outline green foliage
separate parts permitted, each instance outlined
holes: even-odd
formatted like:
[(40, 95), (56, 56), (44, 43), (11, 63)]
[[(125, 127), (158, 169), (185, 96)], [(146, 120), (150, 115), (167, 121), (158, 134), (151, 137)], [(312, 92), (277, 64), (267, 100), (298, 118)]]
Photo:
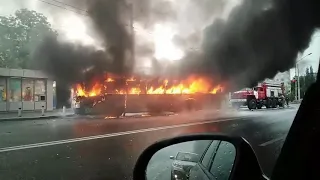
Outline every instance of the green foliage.
[(306, 87), (308, 87), (316, 81), (316, 77), (313, 71), (313, 69), (311, 65), (309, 68), (306, 68), (306, 74), (305, 79), (306, 83)]
[(15, 12), (15, 14), (7, 17), (3, 16), (0, 16), (0, 67), (11, 68), (27, 68), (32, 62), (32, 54), (35, 50), (44, 37), (50, 35), (56, 35), (56, 32), (53, 31), (50, 24), (47, 19), (44, 15), (36, 12), (25, 9), (22, 9)]
[(305, 82), (306, 76), (301, 76), (299, 77), (300, 83), (299, 81), (300, 89), (300, 98), (303, 98), (304, 94), (305, 94), (306, 90), (308, 87), (306, 85), (306, 80)]
[[(306, 68), (306, 74), (304, 76), (300, 76), (299, 78), (300, 90), (300, 96), (302, 99), (307, 90), (311, 85), (312, 84), (316, 81), (316, 77), (313, 71), (313, 70), (312, 66)], [(296, 85), (297, 81), (296, 82), (291, 82), (291, 91), (290, 98), (291, 100), (295, 100), (296, 98)], [(294, 77), (296, 80), (298, 79), (296, 78), (298, 77)]]

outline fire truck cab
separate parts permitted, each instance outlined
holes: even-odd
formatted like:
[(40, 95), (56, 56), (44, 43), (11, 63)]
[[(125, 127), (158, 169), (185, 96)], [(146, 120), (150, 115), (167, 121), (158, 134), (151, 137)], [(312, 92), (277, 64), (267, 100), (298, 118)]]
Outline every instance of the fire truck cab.
[(246, 89), (232, 93), (230, 100), (233, 108), (238, 108), (242, 105), (246, 105), (250, 110), (255, 109), (260, 109), (264, 106), (267, 108), (269, 108), (284, 107), (285, 103), (285, 93), (284, 84), (280, 82), (272, 81), (265, 81), (261, 83), (260, 83), (255, 87), (251, 89), (246, 88)]

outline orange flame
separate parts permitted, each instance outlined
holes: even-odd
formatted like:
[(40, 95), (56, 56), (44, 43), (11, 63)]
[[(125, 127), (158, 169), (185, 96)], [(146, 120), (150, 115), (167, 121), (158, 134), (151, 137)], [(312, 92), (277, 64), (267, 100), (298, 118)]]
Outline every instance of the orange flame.
[(133, 82), (137, 80), (133, 77), (130, 78), (125, 80), (128, 82)]
[(76, 87), (76, 91), (75, 91), (78, 97), (79, 96), (83, 96), (87, 97), (87, 96), (84, 90), (80, 84), (77, 84)]
[(164, 81), (164, 85), (157, 88), (151, 87), (152, 88), (148, 89), (147, 94), (186, 94), (203, 93), (207, 93), (216, 94), (220, 89), (221, 91), (221, 86), (219, 85), (215, 87), (210, 89), (211, 85), (210, 85), (209, 81), (206, 80), (202, 78), (198, 78), (196, 79), (192, 78), (188, 78), (185, 82), (182, 82), (176, 85), (174, 85), (170, 87), (168, 87), (168, 80), (166, 80)]
[(96, 96), (101, 94), (101, 89), (102, 89), (100, 84), (96, 83), (95, 83), (93, 87), (92, 87), (90, 91), (87, 92), (80, 84), (77, 84), (76, 89), (76, 91), (75, 91), (77, 95), (77, 96), (92, 97)]
[(112, 78), (108, 78), (104, 81), (109, 82), (113, 82), (116, 81)]
[[(212, 85), (208, 79), (202, 78), (201, 78), (190, 77), (185, 80), (180, 82), (173, 85), (169, 85), (169, 80), (164, 80), (161, 84), (163, 85), (156, 86), (152, 86), (148, 88), (144, 87), (146, 90), (145, 94), (183, 94), (206, 93), (215, 94), (222, 90), (223, 92), (223, 88), (221, 85), (213, 86)], [(102, 84), (96, 83), (95, 83), (93, 87), (88, 91), (82, 86), (80, 84), (76, 85), (75, 91), (78, 96), (91, 97), (99, 95), (102, 93), (102, 87), (107, 88), (107, 86), (103, 86)], [(125, 89), (116, 89), (114, 90), (115, 94), (126, 94), (126, 92), (129, 94), (141, 94), (143, 90), (139, 87), (132, 87), (128, 89), (127, 88), (127, 92)], [(106, 78), (105, 82), (115, 82), (115, 79), (111, 78)], [(134, 82), (137, 80), (133, 77), (126, 80), (128, 82)]]
[(139, 88), (131, 88), (128, 93), (129, 94), (140, 94), (141, 93), (141, 89)]

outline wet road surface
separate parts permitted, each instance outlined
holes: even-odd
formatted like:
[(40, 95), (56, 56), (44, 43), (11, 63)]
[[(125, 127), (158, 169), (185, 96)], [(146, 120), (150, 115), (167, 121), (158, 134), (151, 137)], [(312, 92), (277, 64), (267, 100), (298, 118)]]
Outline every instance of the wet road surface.
[(36, 121), (28, 121), (0, 122), (0, 179), (9, 180), (13, 179), (34, 180), (51, 179), (55, 180), (76, 179), (92, 180), (109, 179), (132, 179), (132, 170), (136, 160), (141, 152), (152, 143), (162, 139), (185, 134), (206, 132), (231, 134), (242, 136), (247, 139), (255, 150), (264, 172), (269, 176), (271, 171), (296, 112), (297, 108), (286, 109), (262, 110), (256, 111), (240, 110), (236, 112), (226, 112), (206, 111), (167, 116), (114, 119), (107, 119), (89, 116), (83, 117), (74, 117)]

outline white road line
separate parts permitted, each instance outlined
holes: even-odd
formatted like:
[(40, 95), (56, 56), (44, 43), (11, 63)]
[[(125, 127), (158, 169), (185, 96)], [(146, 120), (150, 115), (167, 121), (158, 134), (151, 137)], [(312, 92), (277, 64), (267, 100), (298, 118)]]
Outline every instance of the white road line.
[(241, 117), (239, 118), (232, 118), (220, 120), (203, 121), (201, 122), (183, 124), (168, 126), (158, 127), (154, 128), (150, 128), (137, 130), (129, 131), (114, 133), (100, 135), (92, 136), (77, 138), (62, 140), (39, 143), (38, 143), (23, 145), (8, 147), (0, 148), (0, 153), (6, 152), (13, 151), (28, 149), (43, 147), (58, 145), (77, 142), (93, 140), (98, 139), (113, 137), (140, 133), (154, 131), (169, 129), (184, 127), (199, 125), (212, 123), (219, 122), (229, 121), (242, 119)]
[(286, 138), (286, 136), (283, 136), (276, 138), (269, 141), (263, 143), (258, 146), (266, 146), (274, 143), (278, 141), (282, 140)]

